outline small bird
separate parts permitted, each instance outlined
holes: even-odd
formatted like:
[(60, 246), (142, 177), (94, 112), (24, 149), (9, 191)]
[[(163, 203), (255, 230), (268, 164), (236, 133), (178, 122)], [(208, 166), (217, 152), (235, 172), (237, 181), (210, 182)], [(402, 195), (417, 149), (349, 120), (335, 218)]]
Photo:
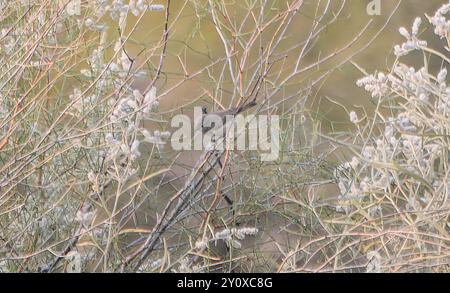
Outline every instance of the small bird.
[(257, 104), (255, 100), (253, 100), (248, 103), (238, 107), (231, 107), (230, 109), (208, 113), (206, 107), (202, 107), (202, 116), (201, 125), (203, 134), (207, 133), (208, 132), (216, 126), (206, 126), (205, 127), (204, 122), (208, 116), (209, 115), (214, 115), (219, 117), (222, 119), (222, 123), (225, 124), (227, 115), (228, 116), (235, 116), (253, 107)]

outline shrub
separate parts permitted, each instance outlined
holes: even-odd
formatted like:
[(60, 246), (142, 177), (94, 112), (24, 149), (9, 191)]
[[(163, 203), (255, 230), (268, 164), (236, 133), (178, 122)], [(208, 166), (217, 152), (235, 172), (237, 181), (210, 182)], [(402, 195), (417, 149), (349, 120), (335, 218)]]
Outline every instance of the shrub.
[[(345, 214), (346, 223), (342, 228), (342, 233), (356, 234), (348, 237), (347, 241), (359, 239), (360, 243), (355, 243), (354, 258), (366, 253), (369, 264), (366, 271), (446, 271), (449, 265), (448, 244), (448, 228), (450, 177), (449, 155), (450, 147), (450, 89), (447, 83), (448, 52), (450, 20), (447, 19), (450, 12), (450, 3), (442, 6), (433, 17), (428, 17), (429, 22), (435, 27), (435, 34), (445, 42), (443, 51), (428, 47), (426, 41), (418, 39), (422, 18), (416, 18), (410, 32), (402, 27), (398, 32), (407, 39), (405, 43), (395, 46), (395, 55), (398, 57), (389, 73), (380, 72), (368, 75), (358, 81), (357, 85), (370, 92), (377, 105), (373, 118), (365, 117), (360, 120), (355, 112), (350, 112), (350, 120), (358, 130), (353, 142), (354, 157), (350, 161), (342, 165), (337, 173), (338, 182), (341, 195), (338, 209)], [(422, 53), (424, 62), (419, 68), (401, 63), (402, 55)], [(438, 72), (433, 72), (428, 64), (432, 61), (442, 65)]]

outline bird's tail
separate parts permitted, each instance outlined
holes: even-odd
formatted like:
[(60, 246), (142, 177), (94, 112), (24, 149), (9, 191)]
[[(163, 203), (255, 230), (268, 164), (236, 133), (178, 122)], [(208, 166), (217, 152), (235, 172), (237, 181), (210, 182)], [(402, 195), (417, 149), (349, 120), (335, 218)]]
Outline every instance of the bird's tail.
[(257, 105), (256, 101), (254, 100), (253, 100), (248, 103), (243, 105), (244, 106), (239, 107), (237, 113), (235, 114), (238, 114), (247, 110)]

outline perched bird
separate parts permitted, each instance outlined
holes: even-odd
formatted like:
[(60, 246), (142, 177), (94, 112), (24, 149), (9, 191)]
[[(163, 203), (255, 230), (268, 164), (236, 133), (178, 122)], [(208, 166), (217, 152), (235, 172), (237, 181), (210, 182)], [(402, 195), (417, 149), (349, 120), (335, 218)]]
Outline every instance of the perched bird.
[(219, 117), (222, 119), (222, 123), (225, 124), (227, 115), (228, 116), (235, 116), (255, 106), (256, 106), (256, 101), (253, 100), (248, 103), (241, 106), (235, 107), (231, 107), (230, 109), (208, 113), (206, 107), (202, 107), (202, 113), (201, 126), (203, 134), (207, 133), (208, 132), (215, 127), (215, 125), (209, 126), (205, 126), (205, 121), (209, 115), (214, 115)]

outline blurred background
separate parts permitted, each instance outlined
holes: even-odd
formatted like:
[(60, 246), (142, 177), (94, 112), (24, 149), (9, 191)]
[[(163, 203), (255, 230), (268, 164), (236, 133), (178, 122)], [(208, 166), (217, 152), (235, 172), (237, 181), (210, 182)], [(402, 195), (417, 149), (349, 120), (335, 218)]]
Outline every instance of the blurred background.
[[(332, 73), (314, 86), (308, 97), (307, 106), (322, 116), (324, 130), (331, 130), (325, 121), (336, 122), (347, 121), (348, 114), (329, 99), (339, 102), (344, 106), (365, 106), (369, 113), (373, 103), (368, 94), (355, 85), (355, 81), (363, 75), (351, 62), (340, 63), (350, 58), (363, 69), (369, 73), (389, 69), (395, 59), (393, 52), (394, 45), (404, 41), (397, 31), (400, 26), (410, 28), (416, 16), (422, 16), (424, 24), (421, 29), (426, 30), (430, 29), (424, 14), (432, 15), (443, 2), (439, 0), (423, 1), (419, 0), (397, 1), (380, 0), (381, 15), (368, 16), (367, 7), (371, 1), (359, 0), (345, 1), (331, 1), (332, 12), (325, 15), (321, 21), (326, 27), (308, 51), (301, 63), (305, 67), (323, 57), (338, 52), (334, 57), (306, 72), (299, 75), (291, 81), (282, 94), (277, 95), (279, 100), (288, 95), (291, 86), (296, 91), (300, 88), (309, 86), (316, 75), (332, 69)], [(191, 73), (201, 69), (226, 55), (222, 43), (207, 9), (208, 5), (216, 1), (171, 1), (171, 24), (169, 41), (167, 45), (167, 57), (162, 70), (163, 77), (158, 87), (167, 89), (185, 78), (183, 72)], [(159, 101), (166, 110), (184, 108), (197, 102), (203, 102), (216, 109), (214, 98), (227, 108), (233, 92), (232, 86), (227, 77), (220, 79), (221, 67), (212, 66), (210, 70), (172, 90)], [(327, 1), (304, 1), (298, 13), (298, 17), (294, 18), (279, 49), (280, 52), (307, 38), (311, 26), (318, 18), (318, 11), (328, 4)], [(164, 13), (149, 13), (142, 18), (131, 37), (127, 47), (131, 55), (137, 56), (142, 50), (160, 41), (164, 23)], [(231, 26), (242, 25), (242, 31), (250, 33), (256, 28), (253, 22), (241, 23), (248, 9), (243, 1), (223, 1)], [(273, 1), (266, 1), (264, 12), (268, 17), (286, 8), (286, 4), (294, 1)], [(286, 64), (272, 67), (272, 73), (279, 71), (282, 76), (290, 60), (288, 55)], [(248, 63), (255, 62), (259, 56), (257, 48), (252, 48)], [(142, 78), (134, 84), (143, 90), (148, 84), (148, 79)], [(343, 3), (343, 8), (335, 22), (328, 26), (326, 24), (340, 8)], [(126, 28), (131, 31), (138, 19), (132, 15)], [(152, 63), (156, 66), (159, 60), (154, 59)], [(205, 91), (209, 91), (210, 97), (205, 97)], [(166, 4), (164, 0), (153, 2)], [(216, 85), (221, 82), (220, 91)], [(363, 31), (366, 24), (370, 25)], [(435, 64), (437, 69), (441, 64)], [(440, 46), (443, 44), (430, 44)], [(295, 102), (291, 100), (288, 105)]]

